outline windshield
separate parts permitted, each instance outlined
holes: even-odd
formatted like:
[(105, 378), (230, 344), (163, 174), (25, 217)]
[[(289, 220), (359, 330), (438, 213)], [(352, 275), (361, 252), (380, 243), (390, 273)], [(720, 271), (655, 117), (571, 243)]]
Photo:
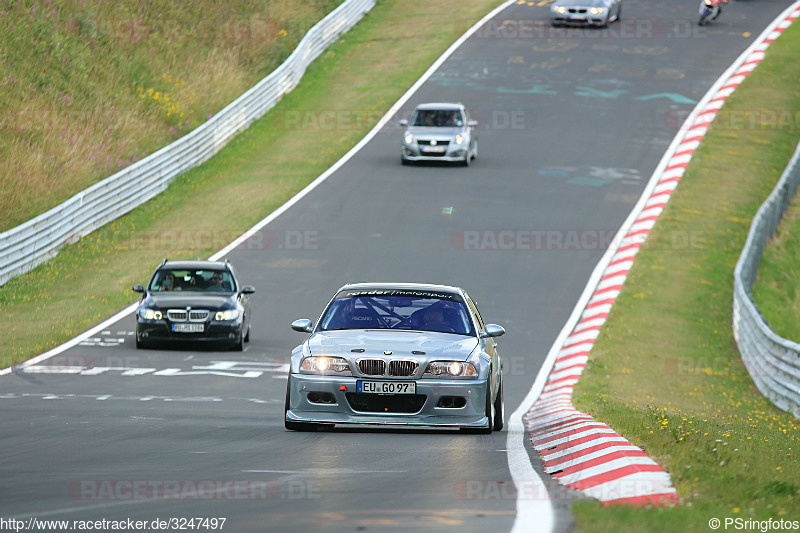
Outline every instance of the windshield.
[(416, 110), (412, 123), (414, 126), (427, 127), (459, 127), (463, 126), (463, 117), (461, 112), (457, 110)]
[(337, 296), (327, 310), (320, 324), (320, 330), (375, 329), (395, 329), (428, 331), (452, 333), (463, 335), (473, 335), (473, 327), (465, 306), (458, 295), (442, 293), (440, 298), (433, 294), (424, 297), (408, 296), (399, 291), (391, 291), (402, 293), (398, 295), (369, 294), (359, 295), (346, 294)]
[(153, 292), (183, 291), (204, 292), (234, 292), (235, 286), (231, 273), (226, 270), (182, 269), (161, 269), (156, 272), (151, 282), (149, 290)]

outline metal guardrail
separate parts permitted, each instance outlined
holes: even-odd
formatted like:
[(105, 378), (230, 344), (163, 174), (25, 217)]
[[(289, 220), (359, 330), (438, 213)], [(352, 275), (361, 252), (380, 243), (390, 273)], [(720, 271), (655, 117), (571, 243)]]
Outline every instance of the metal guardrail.
[(158, 151), (77, 194), (62, 204), (31, 220), (0, 234), (0, 286), (15, 276), (30, 270), (56, 254), (63, 245), (88, 234), (149, 200), (167, 188), (170, 182), (181, 173), (206, 161), (223, 147), (238, 133), (262, 116), (299, 83), (309, 64), (343, 33), (353, 27), (375, 4), (375, 0), (347, 0), (309, 30), (287, 60), (265, 78), (198, 128)]
[(793, 413), (795, 417), (800, 418), (800, 344), (784, 339), (771, 330), (752, 298), (752, 291), (761, 258), (766, 245), (775, 232), (785, 211), (794, 197), (800, 183), (800, 143), (797, 150), (773, 191), (757, 212), (752, 224), (744, 247), (734, 271), (733, 330), (740, 354), (749, 373), (761, 393), (782, 409)]

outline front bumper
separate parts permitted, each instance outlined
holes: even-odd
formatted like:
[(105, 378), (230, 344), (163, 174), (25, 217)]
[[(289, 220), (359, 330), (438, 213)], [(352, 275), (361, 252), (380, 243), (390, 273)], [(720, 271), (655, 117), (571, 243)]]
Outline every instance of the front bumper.
[[(356, 409), (366, 404), (361, 399), (354, 401), (357, 381), (409, 381), (401, 380), (310, 375), (290, 373), (288, 387), (288, 409), (285, 416), (287, 421), (337, 424), (424, 426), (479, 428), (485, 427), (488, 421), (486, 414), (486, 380), (456, 380), (416, 379), (416, 396), (424, 396), (419, 409), (414, 412), (380, 412), (375, 408), (384, 400), (387, 405), (394, 404), (396, 400), (405, 401), (404, 395), (368, 395), (371, 404), (369, 413)], [(464, 405), (460, 407), (445, 407), (437, 406), (444, 397), (449, 398), (464, 398)], [(318, 403), (320, 397), (333, 399), (333, 403)], [(318, 401), (309, 401), (309, 394)], [(347, 387), (345, 391), (339, 390), (343, 385)]]
[(172, 324), (165, 320), (153, 321), (137, 319), (136, 336), (141, 342), (232, 342), (238, 339), (243, 332), (243, 321), (220, 322), (214, 321), (204, 323), (204, 331), (192, 333), (176, 332), (172, 331)]
[(607, 14), (592, 15), (590, 14), (577, 16), (568, 14), (556, 14), (551, 16), (551, 24), (555, 26), (594, 26), (601, 27), (607, 24)]
[(439, 154), (427, 154), (422, 152), (420, 146), (415, 143), (409, 144), (403, 143), (401, 147), (401, 154), (404, 159), (408, 161), (439, 161), (454, 162), (463, 161), (466, 156), (468, 149), (468, 144), (459, 145), (451, 143), (447, 146), (447, 150), (443, 153)]

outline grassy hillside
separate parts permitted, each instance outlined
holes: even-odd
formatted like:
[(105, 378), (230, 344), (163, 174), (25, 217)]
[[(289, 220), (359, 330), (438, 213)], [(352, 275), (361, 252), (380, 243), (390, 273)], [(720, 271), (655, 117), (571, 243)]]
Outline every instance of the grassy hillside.
[(9, 229), (61, 203), (75, 193), (147, 155), (199, 125), (278, 66), (311, 26), (340, 4), (342, 0), (267, 0), (259, 3), (246, 0), (194, 0), (190, 2), (109, 1), (93, 0), (33, 1), (3, 2), (0, 21), (0, 164), (5, 179), (0, 180), (0, 232)]
[[(800, 237), (800, 197), (796, 196), (783, 218), (776, 234), (765, 250), (759, 268), (758, 276), (753, 291), (754, 299), (773, 330), (783, 337), (796, 342), (800, 342)], [(800, 121), (800, 110), (795, 114)], [(800, 123), (796, 123), (794, 128), (800, 128)]]
[[(56, 258), (0, 287), (0, 321), (3, 331), (0, 341), (0, 369), (18, 363), (69, 339), (135, 300), (131, 285), (145, 282), (161, 259), (208, 257), (290, 198), (348, 151), (463, 31), (500, 3), (496, 0), (382, 0), (362, 21), (312, 64), (299, 86), (281, 101), (278, 106), (203, 165), (178, 178), (165, 193), (73, 245), (65, 247)], [(317, 127), (314, 122), (329, 116), (332, 110), (344, 119), (343, 127)], [(305, 118), (299, 125), (294, 117), (299, 114)]]

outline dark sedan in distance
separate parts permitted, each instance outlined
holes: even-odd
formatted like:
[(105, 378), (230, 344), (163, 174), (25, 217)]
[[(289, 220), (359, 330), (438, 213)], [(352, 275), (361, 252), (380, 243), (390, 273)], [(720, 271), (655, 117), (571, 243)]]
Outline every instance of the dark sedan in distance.
[(249, 295), (256, 291), (252, 286), (241, 286), (233, 268), (228, 262), (202, 261), (169, 261), (165, 259), (156, 269), (146, 289), (141, 285), (135, 285), (132, 290), (142, 294), (136, 314), (136, 348), (142, 348), (160, 343), (194, 341), (223, 343), (238, 351), (243, 350), (243, 344), (250, 339), (250, 312)]

